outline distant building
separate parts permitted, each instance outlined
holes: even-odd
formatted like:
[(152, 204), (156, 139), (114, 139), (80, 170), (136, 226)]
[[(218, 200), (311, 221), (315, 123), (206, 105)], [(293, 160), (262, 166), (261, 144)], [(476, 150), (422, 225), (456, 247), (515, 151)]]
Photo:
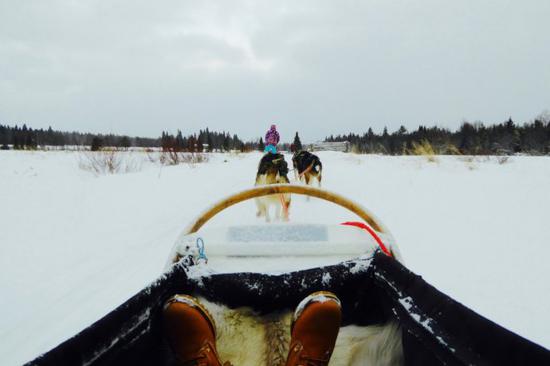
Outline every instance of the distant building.
[(340, 142), (317, 142), (309, 145), (309, 149), (312, 151), (333, 151), (350, 152), (351, 150), (351, 145), (349, 141), (344, 141)]

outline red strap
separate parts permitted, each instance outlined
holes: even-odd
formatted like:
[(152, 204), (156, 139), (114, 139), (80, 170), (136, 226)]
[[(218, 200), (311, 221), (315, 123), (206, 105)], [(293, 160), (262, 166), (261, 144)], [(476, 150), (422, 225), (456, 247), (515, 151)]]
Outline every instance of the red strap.
[(364, 223), (360, 222), (350, 221), (340, 224), (343, 225), (354, 226), (365, 230), (370, 233), (372, 237), (373, 237), (380, 247), (383, 252), (387, 255), (391, 257), (393, 257), (392, 253), (389, 251), (380, 238), (372, 228)]
[(284, 198), (283, 194), (279, 194), (279, 198), (282, 206), (284, 215), (285, 215), (285, 219), (287, 219), (288, 221), (289, 216), (289, 212), (288, 207), (285, 201), (284, 202)]

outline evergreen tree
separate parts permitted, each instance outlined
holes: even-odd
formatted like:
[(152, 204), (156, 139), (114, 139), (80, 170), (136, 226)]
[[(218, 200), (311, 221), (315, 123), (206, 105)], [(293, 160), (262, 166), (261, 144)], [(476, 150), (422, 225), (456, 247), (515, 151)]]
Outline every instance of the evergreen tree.
[[(180, 130), (178, 130), (177, 133), (175, 140), (175, 145), (174, 147), (176, 151), (181, 151), (185, 148), (182, 134)], [(194, 142), (195, 144), (195, 141)]]
[(225, 135), (223, 139), (223, 144), (222, 142), (223, 150), (226, 151), (226, 152), (230, 150), (230, 140), (229, 135)]
[(123, 136), (119, 141), (119, 147), (125, 148), (126, 149), (130, 147), (131, 145), (131, 144), (130, 140), (128, 136)]
[(15, 126), (12, 135), (12, 145), (14, 150), (16, 150), (20, 149), (19, 132), (19, 130), (17, 126)]
[(94, 136), (91, 143), (91, 151), (98, 151), (102, 148), (103, 144), (103, 142), (101, 138), (97, 136)]
[(31, 127), (30, 129), (28, 129), (24, 137), (25, 139), (25, 147), (28, 149), (36, 149), (37, 145), (36, 138), (36, 136)]
[(303, 149), (301, 141), (299, 137), (298, 132), (296, 132), (293, 144), (295, 152), (296, 151), (301, 151)]
[(195, 137), (192, 135), (190, 136), (189, 136), (187, 144), (187, 150), (190, 152), (195, 152), (196, 150), (197, 141)]
[(164, 131), (162, 131), (161, 140), (161, 147), (163, 151), (167, 150), (168, 146), (167, 145), (167, 133)]
[(56, 145), (55, 140), (55, 134), (50, 125), (45, 135), (44, 145)]
[(207, 133), (206, 138), (207, 136), (208, 151), (210, 152), (214, 151), (214, 143), (212, 137), (212, 135), (208, 132), (208, 128), (207, 130)]
[(195, 151), (198, 152), (202, 152), (203, 150), (203, 143), (201, 137), (200, 139), (200, 134), (197, 138), (196, 136), (196, 147)]
[(260, 138), (259, 141), (258, 146), (258, 150), (262, 152), (264, 152), (265, 148), (265, 145), (262, 138)]

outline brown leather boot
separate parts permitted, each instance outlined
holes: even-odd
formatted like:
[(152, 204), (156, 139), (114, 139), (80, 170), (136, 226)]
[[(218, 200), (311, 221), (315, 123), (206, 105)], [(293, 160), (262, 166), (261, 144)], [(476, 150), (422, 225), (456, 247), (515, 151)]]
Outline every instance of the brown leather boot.
[(313, 293), (305, 298), (298, 306), (294, 315), (294, 321), (292, 325), (290, 349), (286, 364), (286, 366), (327, 366), (333, 352), (341, 321), (341, 307), (339, 299), (331, 292), (322, 291)]
[(180, 366), (221, 366), (215, 344), (215, 325), (213, 319), (205, 307), (194, 297), (187, 295), (175, 295), (165, 303), (163, 317), (164, 329), (166, 337), (170, 346)]

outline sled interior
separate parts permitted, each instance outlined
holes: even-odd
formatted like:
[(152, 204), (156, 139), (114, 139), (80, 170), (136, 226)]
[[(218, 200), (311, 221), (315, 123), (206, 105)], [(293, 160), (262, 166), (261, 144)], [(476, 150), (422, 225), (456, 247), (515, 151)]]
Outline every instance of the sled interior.
[[(222, 359), (230, 361), (237, 365), (284, 365), (290, 336), (290, 326), (293, 312), (299, 302), (313, 291), (328, 290), (336, 293), (342, 302), (343, 320), (342, 328), (331, 365), (358, 365), (363, 363), (352, 363), (352, 356), (358, 352), (349, 352), (349, 346), (361, 351), (367, 339), (375, 337), (385, 325), (391, 324), (387, 331), (400, 339), (401, 330), (396, 323), (391, 323), (394, 318), (390, 307), (383, 303), (388, 299), (383, 290), (375, 286), (371, 271), (371, 257), (335, 265), (273, 275), (272, 274), (243, 272), (237, 273), (207, 273), (201, 270), (204, 265), (184, 266), (185, 258), (157, 281), (111, 313), (78, 335), (32, 363), (41, 365), (70, 364), (118, 365), (123, 364), (146, 365), (174, 365), (172, 353), (164, 340), (162, 328), (162, 308), (165, 301), (176, 293), (188, 294), (199, 297), (213, 315), (217, 326), (218, 350)], [(371, 334), (362, 332), (369, 325), (376, 326)]]
[[(298, 302), (310, 293), (319, 290), (333, 291), (342, 301), (343, 323), (331, 365), (424, 365), (541, 365), (550, 364), (550, 351), (517, 335), (474, 312), (432, 287), (393, 258), (376, 251), (372, 257), (331, 266), (275, 275), (258, 273), (208, 274), (204, 276), (184, 265), (185, 258), (156, 281), (88, 328), (28, 364), (31, 365), (170, 365), (174, 362), (172, 354), (164, 339), (161, 320), (163, 303), (175, 293), (198, 295), (214, 313), (216, 322), (220, 323), (220, 313), (229, 322), (244, 322), (251, 317), (259, 319), (254, 332), (241, 333), (222, 330), (226, 338), (238, 340), (238, 344), (219, 345), (225, 359), (243, 365), (237, 357), (240, 350), (253, 350), (260, 345), (255, 355), (270, 355), (271, 359), (250, 359), (258, 365), (281, 365), (280, 355), (286, 350), (277, 346), (287, 343), (290, 314)], [(401, 349), (393, 349), (389, 355), (378, 351), (388, 350), (393, 343), (377, 343), (369, 329), (390, 339), (400, 339)], [(280, 343), (267, 343), (265, 335), (280, 338)], [(387, 362), (370, 362), (370, 356), (377, 360), (396, 356)], [(274, 348), (277, 352), (263, 352)]]

